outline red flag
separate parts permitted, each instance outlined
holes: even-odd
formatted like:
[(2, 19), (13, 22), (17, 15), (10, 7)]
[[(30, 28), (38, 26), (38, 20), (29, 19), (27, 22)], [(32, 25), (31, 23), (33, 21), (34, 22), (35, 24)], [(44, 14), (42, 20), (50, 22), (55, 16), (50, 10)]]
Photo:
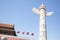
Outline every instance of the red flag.
[(28, 35), (29, 35), (29, 32), (25, 33)]
[(17, 31), (17, 33), (20, 33), (20, 31)]
[(34, 33), (30, 34), (33, 36), (34, 36)]
[(25, 32), (22, 32), (23, 35)]

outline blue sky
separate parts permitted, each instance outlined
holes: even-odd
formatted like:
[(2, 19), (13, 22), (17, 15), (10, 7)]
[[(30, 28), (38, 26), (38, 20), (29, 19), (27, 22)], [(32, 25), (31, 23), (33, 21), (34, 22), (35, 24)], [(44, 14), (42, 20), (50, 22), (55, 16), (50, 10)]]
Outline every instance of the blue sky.
[[(34, 32), (35, 35), (34, 36), (35, 40), (38, 40), (39, 28), (39, 15), (35, 14), (32, 12), (32, 8), (35, 8), (33, 7), (38, 8), (39, 8), (42, 3), (42, 1), (43, 1), (46, 6), (46, 11), (54, 11), (53, 15), (48, 17), (46, 17), (47, 23), (46, 21), (47, 25), (47, 39), (50, 40), (60, 40), (60, 3), (59, 5), (60, 1), (60, 0), (4, 0), (0, 0), (0, 23), (13, 24), (15, 25), (14, 29), (15, 27), (15, 31), (26, 32), (30, 32), (30, 33)], [(27, 34), (22, 35), (21, 33), (16, 35), (23, 37), (21, 36), (27, 37), (31, 37), (31, 35), (27, 36), (25, 35)]]

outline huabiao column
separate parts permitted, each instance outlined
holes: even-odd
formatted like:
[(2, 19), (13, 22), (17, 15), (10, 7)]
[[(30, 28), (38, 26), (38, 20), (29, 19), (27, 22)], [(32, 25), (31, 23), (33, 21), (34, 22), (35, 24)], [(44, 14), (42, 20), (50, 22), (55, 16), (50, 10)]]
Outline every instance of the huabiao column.
[(42, 4), (39, 9), (33, 8), (32, 11), (37, 14), (38, 14), (40, 18), (39, 25), (39, 40), (47, 40), (47, 35), (46, 22), (46, 16), (48, 16), (52, 15), (53, 12), (46, 12), (46, 8), (44, 4)]

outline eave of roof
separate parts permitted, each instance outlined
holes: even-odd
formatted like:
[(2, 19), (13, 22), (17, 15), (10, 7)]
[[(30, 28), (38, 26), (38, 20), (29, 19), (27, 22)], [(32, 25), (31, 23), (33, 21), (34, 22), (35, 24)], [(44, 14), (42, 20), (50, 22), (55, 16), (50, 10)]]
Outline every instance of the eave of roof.
[(14, 25), (8, 24), (6, 24), (0, 23), (0, 26), (10, 28), (14, 28)]

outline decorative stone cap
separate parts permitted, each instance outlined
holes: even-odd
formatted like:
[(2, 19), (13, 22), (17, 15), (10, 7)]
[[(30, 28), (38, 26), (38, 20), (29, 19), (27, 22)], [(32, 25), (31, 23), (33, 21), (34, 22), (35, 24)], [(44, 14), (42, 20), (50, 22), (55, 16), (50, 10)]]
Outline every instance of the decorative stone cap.
[(45, 9), (46, 8), (44, 4), (42, 3), (40, 7), (40, 9)]

